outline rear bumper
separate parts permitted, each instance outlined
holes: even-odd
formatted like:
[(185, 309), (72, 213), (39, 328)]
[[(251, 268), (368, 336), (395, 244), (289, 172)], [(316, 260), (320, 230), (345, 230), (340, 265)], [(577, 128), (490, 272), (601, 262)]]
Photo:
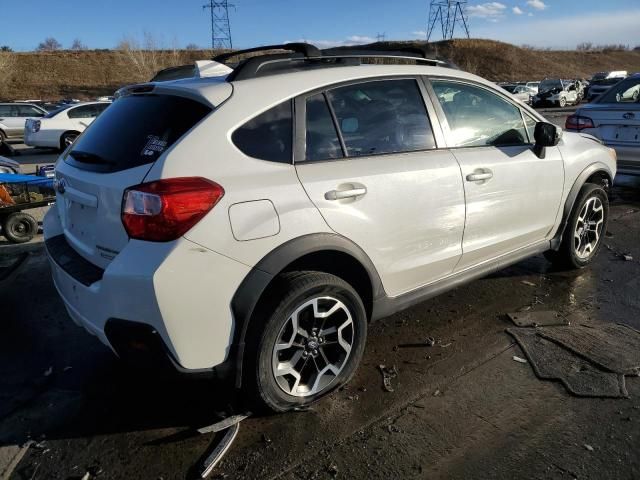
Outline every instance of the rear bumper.
[[(68, 259), (73, 254), (56, 251), (51, 246), (64, 240), (55, 205), (47, 214), (44, 221), (45, 240), (54, 283), (72, 320), (98, 338), (120, 356), (125, 356), (126, 345), (141, 344), (135, 333), (145, 330), (151, 333), (150, 339), (157, 339), (168, 357), (179, 370), (192, 372), (210, 370), (227, 362), (233, 338), (234, 321), (231, 309), (231, 298), (251, 268), (184, 239), (169, 243), (129, 242), (104, 271), (88, 272), (81, 264), (83, 259)], [(131, 342), (127, 342), (127, 329), (118, 328), (116, 337), (112, 332), (114, 324), (135, 325), (131, 330)]]

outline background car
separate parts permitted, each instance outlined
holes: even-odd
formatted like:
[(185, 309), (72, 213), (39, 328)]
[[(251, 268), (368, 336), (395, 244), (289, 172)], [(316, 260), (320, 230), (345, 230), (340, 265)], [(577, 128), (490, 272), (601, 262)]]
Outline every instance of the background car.
[(528, 87), (524, 85), (502, 85), (502, 88), (509, 92), (516, 98), (524, 103), (531, 104), (531, 99), (533, 95), (535, 95), (534, 91)]
[(18, 174), (22, 173), (22, 171), (19, 163), (15, 161), (5, 157), (0, 156), (0, 174)]
[(30, 118), (39, 118), (43, 117), (47, 114), (46, 110), (34, 104), (28, 103), (0, 103), (0, 143), (6, 140), (23, 140), (25, 121)]
[(618, 172), (627, 174), (640, 175), (640, 73), (617, 83), (595, 101), (578, 109), (575, 114), (568, 117), (565, 126), (567, 130), (576, 131), (590, 134), (601, 140), (606, 145), (616, 150), (618, 162)]
[(112, 102), (86, 102), (65, 105), (51, 112), (39, 119), (30, 119), (24, 125), (24, 140), (26, 145), (37, 147), (43, 147), (63, 149), (74, 141), (87, 127), (93, 120), (109, 106)]
[(532, 106), (542, 106), (549, 105), (563, 107), (570, 105), (574, 105), (579, 103), (581, 99), (577, 88), (575, 82), (559, 79), (544, 79), (540, 84), (538, 94), (532, 98)]
[(587, 96), (587, 100), (591, 101), (599, 97), (625, 78), (626, 77), (614, 77), (590, 82)]

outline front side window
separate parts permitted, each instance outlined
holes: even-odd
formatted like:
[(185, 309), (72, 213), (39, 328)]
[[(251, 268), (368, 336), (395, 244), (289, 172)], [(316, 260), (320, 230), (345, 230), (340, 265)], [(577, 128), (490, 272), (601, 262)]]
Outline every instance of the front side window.
[(327, 91), (327, 97), (331, 104), (335, 113), (337, 123), (347, 151), (347, 156), (359, 156), (416, 151), (436, 148), (434, 138), (421, 92), (416, 81), (412, 79), (371, 81), (337, 88)]
[(433, 81), (432, 84), (450, 127), (450, 147), (498, 146), (519, 145), (527, 143), (527, 135), (520, 109), (513, 104), (486, 89), (472, 85), (443, 81)]
[(283, 163), (292, 163), (292, 145), (293, 129), (292, 106), (291, 101), (286, 101), (248, 121), (234, 132), (232, 136), (233, 143), (245, 154), (252, 157), (264, 160)]

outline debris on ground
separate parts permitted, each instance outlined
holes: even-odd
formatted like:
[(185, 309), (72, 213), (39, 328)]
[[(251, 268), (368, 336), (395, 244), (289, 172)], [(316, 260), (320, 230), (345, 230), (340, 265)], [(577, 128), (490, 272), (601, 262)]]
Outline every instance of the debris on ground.
[(438, 388), (433, 394), (434, 397), (440, 396), (441, 394), (441, 392)]
[(398, 373), (397, 369), (395, 365), (389, 368), (382, 364), (379, 367), (379, 368), (383, 376), (383, 386), (386, 391), (390, 392), (394, 391), (391, 380), (397, 377)]
[(518, 356), (515, 355), (511, 358), (513, 358), (513, 360), (519, 363), (527, 364), (528, 362), (527, 360)]
[(226, 418), (220, 421), (208, 426), (200, 428), (197, 431), (202, 434), (217, 432), (223, 431), (249, 417), (251, 415), (248, 413), (245, 414), (233, 415)]
[(393, 350), (396, 351), (403, 348), (414, 348), (431, 347), (436, 346), (437, 342), (434, 338), (429, 336), (425, 340), (424, 342), (416, 343), (411, 343), (399, 344), (394, 347)]
[(223, 437), (211, 452), (205, 459), (200, 470), (200, 477), (204, 479), (209, 476), (212, 471), (226, 453), (237, 436), (239, 429), (239, 423), (242, 419), (237, 422), (230, 425), (227, 429)]
[(537, 285), (531, 281), (523, 280), (521, 283), (528, 286), (536, 287)]
[(569, 325), (568, 320), (562, 316), (556, 311), (530, 311), (526, 312), (522, 312), (508, 313), (507, 316), (514, 324), (520, 327), (533, 327), (559, 325)]
[(45, 371), (43, 375), (46, 377), (50, 376), (53, 372), (53, 367), (51, 366), (46, 370)]
[[(509, 328), (506, 332), (513, 336), (525, 354), (530, 365), (538, 378), (546, 380), (556, 380), (561, 382), (569, 393), (580, 397), (619, 398), (629, 398), (624, 376), (606, 369), (601, 368), (588, 360), (582, 355), (577, 354), (558, 343), (546, 338), (541, 335), (540, 329), (524, 328)], [(570, 328), (578, 327), (550, 327), (546, 330)]]
[(595, 451), (594, 450), (594, 447), (590, 445), (586, 444), (584, 444), (585, 449), (591, 452)]
[(91, 476), (90, 472), (87, 471), (83, 476), (81, 480), (90, 480)]
[(329, 473), (332, 477), (336, 477), (339, 472), (337, 465), (333, 463), (331, 463), (327, 468), (327, 473)]
[(632, 255), (628, 254), (623, 254), (623, 257), (625, 261), (632, 261), (633, 259)]

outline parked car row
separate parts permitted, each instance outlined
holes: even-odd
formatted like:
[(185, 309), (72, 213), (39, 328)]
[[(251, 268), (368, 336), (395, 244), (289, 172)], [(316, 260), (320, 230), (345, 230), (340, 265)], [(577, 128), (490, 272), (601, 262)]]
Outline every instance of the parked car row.
[(97, 116), (111, 104), (111, 100), (106, 99), (102, 101), (88, 102), (74, 102), (58, 104), (56, 109), (49, 111), (35, 103), (21, 103), (17, 102), (5, 103), (0, 103), (0, 143), (7, 141), (21, 141), (30, 146), (63, 149), (75, 140)]

